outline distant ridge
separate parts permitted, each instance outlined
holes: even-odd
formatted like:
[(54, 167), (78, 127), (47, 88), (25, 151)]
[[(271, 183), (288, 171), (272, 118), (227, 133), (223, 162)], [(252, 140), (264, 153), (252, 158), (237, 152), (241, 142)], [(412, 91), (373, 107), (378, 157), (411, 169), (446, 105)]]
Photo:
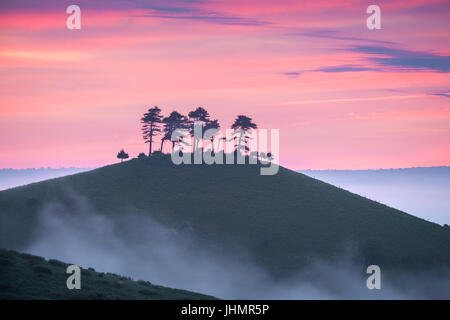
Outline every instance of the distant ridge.
[(417, 167), (393, 168), (389, 168), (369, 169), (299, 169), (296, 171), (301, 172), (309, 171), (322, 172), (326, 171), (333, 172), (367, 172), (388, 171), (407, 171), (426, 170), (431, 169), (429, 170), (440, 169), (446, 169), (450, 170), (450, 166), (433, 166), (425, 167), (419, 166)]
[(300, 170), (299, 172), (358, 194), (383, 203), (430, 221), (436, 222), (440, 224), (450, 224), (450, 198), (447, 196), (450, 189), (450, 167), (446, 166), (436, 166), (434, 167), (420, 167), (396, 169), (364, 170)]
[(0, 190), (3, 190), (15, 187), (45, 180), (59, 177), (71, 174), (74, 174), (87, 171), (92, 170), (92, 168), (78, 168), (74, 167), (62, 168), (38, 168), (16, 169), (7, 168), (3, 169), (0, 169)]

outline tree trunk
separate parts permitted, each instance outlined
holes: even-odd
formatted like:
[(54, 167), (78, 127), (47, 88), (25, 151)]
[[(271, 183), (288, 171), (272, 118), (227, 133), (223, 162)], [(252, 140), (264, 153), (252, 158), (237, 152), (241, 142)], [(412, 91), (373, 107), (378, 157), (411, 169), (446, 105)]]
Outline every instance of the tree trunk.
[(152, 152), (152, 148), (153, 132), (153, 124), (151, 124), (149, 132), (149, 157), (151, 156)]
[(163, 147), (165, 140), (166, 139), (162, 138), (161, 143), (160, 151), (162, 154), (163, 150)]
[(239, 151), (240, 153), (242, 137), (244, 133), (242, 132), (240, 132), (240, 135), (238, 141), (238, 148), (237, 148)]
[(194, 138), (193, 143), (193, 154), (196, 152), (197, 148), (197, 139), (195, 135), (192, 137)]

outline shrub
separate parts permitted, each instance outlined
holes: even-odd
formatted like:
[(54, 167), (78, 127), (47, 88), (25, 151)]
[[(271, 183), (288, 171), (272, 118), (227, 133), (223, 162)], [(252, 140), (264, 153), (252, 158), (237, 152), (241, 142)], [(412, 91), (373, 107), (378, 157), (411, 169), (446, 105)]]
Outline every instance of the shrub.
[(62, 267), (66, 267), (64, 266), (68, 265), (58, 260), (54, 259), (51, 259), (47, 261), (52, 265)]
[(91, 293), (86, 296), (86, 298), (89, 300), (102, 300), (106, 299), (106, 296), (102, 293)]
[(15, 288), (12, 284), (8, 283), (0, 283), (0, 290), (1, 292), (14, 291), (15, 289)]
[(86, 276), (90, 277), (91, 276), (91, 272), (85, 269), (81, 269), (81, 274), (82, 276)]
[(145, 289), (138, 290), (139, 294), (147, 296), (160, 296), (160, 294), (156, 292)]
[(33, 271), (41, 274), (52, 274), (52, 272), (49, 268), (42, 266), (35, 266), (33, 269)]
[(6, 259), (0, 258), (0, 266), (12, 266), (14, 265), (11, 261)]
[(4, 249), (0, 250), (0, 257), (9, 258), (17, 255), (18, 253), (14, 251), (10, 250), (2, 250)]
[(139, 280), (138, 279), (137, 283), (144, 286), (150, 286), (152, 285), (149, 281)]
[(29, 254), (23, 253), (19, 255), (30, 262), (44, 262), (46, 261), (45, 258)]

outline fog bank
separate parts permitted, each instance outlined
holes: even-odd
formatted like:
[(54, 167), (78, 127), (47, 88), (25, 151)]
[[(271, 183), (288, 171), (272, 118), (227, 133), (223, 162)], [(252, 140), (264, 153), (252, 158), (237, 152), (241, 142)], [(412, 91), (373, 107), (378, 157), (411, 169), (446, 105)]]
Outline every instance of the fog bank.
[(77, 204), (72, 210), (57, 203), (47, 204), (39, 214), (38, 231), (32, 244), (25, 251), (48, 258), (53, 258), (85, 267), (93, 267), (98, 271), (115, 273), (169, 287), (185, 289), (228, 299), (403, 299), (426, 298), (450, 298), (450, 284), (449, 277), (436, 279), (404, 276), (401, 290), (384, 281), (382, 273), (382, 290), (368, 290), (366, 286), (366, 278), (361, 275), (360, 268), (351, 264), (350, 259), (343, 257), (342, 262), (331, 264), (318, 261), (292, 278), (282, 281), (276, 281), (260, 267), (254, 264), (245, 252), (224, 252), (210, 245), (201, 242), (195, 236), (185, 231), (175, 230), (164, 226), (147, 215), (131, 209), (118, 216), (111, 216), (95, 211), (86, 200), (76, 195), (71, 195)]

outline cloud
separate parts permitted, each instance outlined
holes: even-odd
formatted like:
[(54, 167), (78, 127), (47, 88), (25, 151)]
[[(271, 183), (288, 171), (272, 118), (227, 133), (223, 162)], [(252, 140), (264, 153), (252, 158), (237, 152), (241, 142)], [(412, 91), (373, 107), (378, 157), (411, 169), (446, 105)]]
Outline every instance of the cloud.
[(286, 105), (298, 105), (309, 104), (332, 103), (350, 102), (373, 101), (377, 101), (390, 100), (403, 99), (424, 98), (430, 96), (425, 94), (416, 94), (414, 95), (389, 96), (379, 97), (370, 97), (352, 98), (348, 98), (326, 99), (312, 100), (294, 101), (290, 101), (283, 103)]
[[(133, 14), (129, 17), (136, 18), (157, 18), (187, 20), (196, 20), (225, 25), (257, 26), (269, 24), (267, 22), (240, 16), (222, 13), (210, 10), (204, 8), (206, 2), (195, 0), (179, 0), (164, 2), (153, 0), (133, 0), (129, 1), (113, 0), (99, 0), (95, 1), (79, 0), (77, 3), (82, 10), (109, 11), (139, 10), (143, 14)], [(59, 11), (64, 13), (67, 6), (72, 3), (61, 1), (57, 2), (48, 0), (38, 1), (29, 1), (17, 0), (17, 1), (0, 2), (0, 10), (3, 12), (12, 12), (17, 13), (27, 11), (35, 12), (52, 11)]]
[(309, 37), (327, 39), (343, 40), (354, 41), (362, 41), (368, 43), (389, 44), (395, 44), (395, 43), (388, 41), (357, 37), (345, 35), (335, 30), (325, 29), (303, 29), (287, 34), (288, 35), (294, 36)]
[(367, 60), (373, 62), (379, 66), (384, 66), (393, 67), (396, 69), (409, 71), (414, 70), (428, 70), (446, 73), (450, 71), (450, 56), (439, 55), (431, 53), (422, 52), (391, 48), (384, 46), (355, 46), (349, 49), (350, 51), (374, 55), (376, 57), (368, 57)]
[(165, 14), (165, 15), (149, 13), (150, 14), (134, 15), (131, 17), (144, 18), (160, 18), (167, 19), (190, 20), (196, 20), (225, 25), (255, 26), (266, 25), (270, 23), (266, 22), (242, 17), (223, 15), (213, 12), (205, 12), (201, 11), (198, 15), (180, 15), (172, 14), (174, 15)]
[[(399, 49), (395, 48), (396, 43), (388, 41), (357, 37), (346, 35), (335, 30), (321, 29), (304, 29), (287, 34), (297, 36), (350, 41), (370, 43), (373, 45), (356, 45), (343, 50), (360, 53), (374, 55), (374, 56), (365, 58), (368, 62), (374, 63), (378, 66), (389, 67), (393, 68), (397, 70), (408, 71), (427, 70), (445, 73), (450, 72), (450, 56), (418, 51)], [(315, 71), (330, 72), (365, 71), (382, 71), (381, 69), (360, 67), (349, 65), (343, 65), (345, 66), (325, 67)]]
[[(186, 12), (190, 10), (192, 6), (200, 3), (200, 1), (194, 0), (174, 0), (168, 1), (161, 5), (161, 1), (157, 0), (129, 0), (125, 1), (121, 0), (98, 0), (94, 1), (90, 0), (79, 0), (75, 2), (81, 9), (96, 10), (101, 10), (105, 11), (112, 10), (135, 9), (148, 9), (166, 11), (182, 11)], [(73, 3), (69, 1), (39, 0), (17, 0), (13, 1), (4, 1), (0, 2), (0, 9), (3, 11), (48, 11), (63, 10)]]
[(301, 73), (299, 72), (294, 71), (292, 72), (285, 72), (282, 74), (290, 78), (298, 78)]
[(448, 98), (450, 98), (450, 94), (448, 93), (431, 93), (430, 95), (436, 96), (440, 96)]
[(438, 14), (447, 16), (450, 12), (450, 3), (447, 1), (441, 1), (443, 2), (431, 3), (425, 3), (427, 2), (420, 3), (416, 6), (406, 7), (402, 7), (402, 11), (406, 14)]
[(15, 50), (10, 50), (6, 51), (0, 51), (0, 56), (11, 58), (29, 59), (33, 60), (54, 61), (60, 61), (65, 62), (85, 60), (91, 59), (94, 55), (90, 53), (80, 51), (76, 52), (70, 51), (45, 51), (21, 50), (23, 51)]
[(358, 65), (340, 65), (336, 66), (327, 66), (319, 68), (313, 71), (320, 72), (338, 73), (341, 72), (350, 72), (371, 71), (379, 71), (379, 69), (367, 67), (363, 67)]

